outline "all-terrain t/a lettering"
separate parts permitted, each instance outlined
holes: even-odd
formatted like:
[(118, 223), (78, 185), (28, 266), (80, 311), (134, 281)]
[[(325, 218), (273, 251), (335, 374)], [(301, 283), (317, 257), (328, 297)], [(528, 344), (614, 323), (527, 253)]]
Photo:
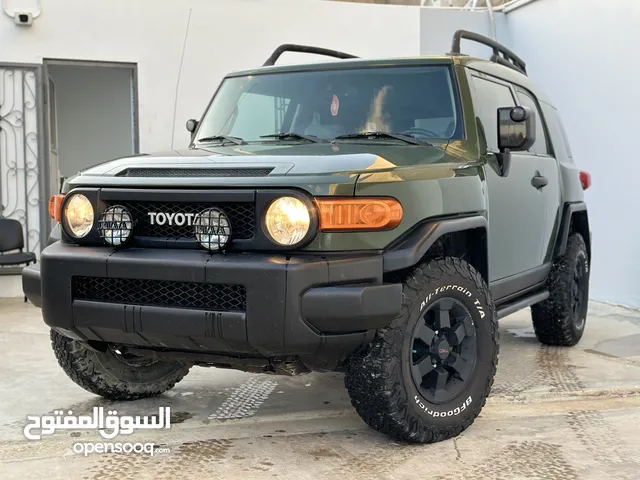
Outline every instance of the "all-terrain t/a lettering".
[(440, 292), (446, 291), (452, 289), (465, 295), (471, 299), (472, 295), (470, 291), (464, 287), (456, 285), (446, 285), (448, 286), (436, 288), (434, 292), (429, 294), (421, 304), (420, 307), (421, 310), (426, 306), (433, 296), (438, 294)]

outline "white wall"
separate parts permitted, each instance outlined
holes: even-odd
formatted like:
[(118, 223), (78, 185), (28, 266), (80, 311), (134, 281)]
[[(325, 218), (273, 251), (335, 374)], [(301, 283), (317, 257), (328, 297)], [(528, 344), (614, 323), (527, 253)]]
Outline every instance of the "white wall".
[[(307, 43), (348, 51), (361, 56), (415, 55), (419, 53), (419, 8), (303, 0), (158, 0), (151, 2), (143, 0), (44, 0), (42, 14), (31, 27), (17, 27), (9, 17), (0, 14), (0, 62), (42, 63), (43, 58), (55, 58), (138, 63), (141, 152), (186, 146), (189, 136), (183, 125), (188, 118), (200, 115), (225, 72), (261, 65), (278, 45), (284, 43)], [(186, 48), (177, 94), (177, 113), (174, 126), (174, 107), (185, 34)], [(11, 8), (17, 8), (24, 0), (11, 0)]]
[(575, 160), (578, 165), (592, 174), (593, 185), (586, 193), (593, 239), (593, 260), (591, 282), (591, 297), (596, 299), (640, 308), (640, 224), (638, 220), (640, 165), (636, 143), (638, 137), (640, 102), (640, 66), (633, 52), (640, 43), (640, 2), (625, 0), (592, 1), (576, 0), (539, 0), (506, 15), (514, 51), (526, 60), (529, 76), (545, 90), (559, 109), (569, 135)]
[[(422, 8), (420, 14), (420, 54), (425, 55), (444, 55), (451, 51), (452, 37), (456, 30), (463, 29), (491, 37), (493, 36), (493, 31), (487, 10), (465, 11), (453, 8)], [(505, 14), (495, 11), (494, 16), (496, 38), (501, 42), (508, 44), (509, 38), (509, 32), (507, 28)], [(477, 55), (483, 58), (489, 58), (491, 51), (486, 47), (467, 40), (462, 40), (462, 52), (471, 55)]]
[(48, 71), (55, 83), (57, 112), (59, 168), (61, 176), (70, 177), (82, 169), (102, 162), (107, 158), (115, 158), (133, 153), (133, 127), (131, 85), (132, 70), (127, 68), (91, 67), (60, 65), (50, 65)]

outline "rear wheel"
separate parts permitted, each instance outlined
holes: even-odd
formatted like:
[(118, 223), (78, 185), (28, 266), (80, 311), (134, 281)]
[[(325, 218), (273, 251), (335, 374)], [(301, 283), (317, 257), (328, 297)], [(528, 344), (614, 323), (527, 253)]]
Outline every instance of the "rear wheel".
[(531, 307), (532, 318), (535, 333), (540, 342), (547, 345), (566, 346), (573, 346), (579, 342), (584, 332), (588, 307), (589, 283), (589, 260), (587, 248), (583, 238), (579, 233), (574, 233), (569, 236), (565, 253), (553, 266), (547, 283), (550, 294), (548, 299)]
[(446, 257), (432, 260), (418, 266), (403, 284), (403, 313), (385, 329), (381, 329), (366, 350), (352, 356), (345, 382), (355, 408), (366, 423), (375, 429), (400, 440), (422, 443), (436, 442), (456, 436), (471, 425), (483, 407), (492, 385), (496, 369), (498, 352), (498, 325), (487, 285), (479, 273), (467, 263), (457, 258)]
[(53, 350), (60, 365), (71, 380), (86, 390), (90, 392), (112, 400), (131, 400), (158, 395), (170, 389), (188, 373), (190, 367), (180, 364), (159, 361), (153, 358), (141, 357), (129, 354), (124, 350), (109, 347), (105, 352), (97, 352), (86, 347), (80, 342), (64, 336), (51, 329), (51, 338)]

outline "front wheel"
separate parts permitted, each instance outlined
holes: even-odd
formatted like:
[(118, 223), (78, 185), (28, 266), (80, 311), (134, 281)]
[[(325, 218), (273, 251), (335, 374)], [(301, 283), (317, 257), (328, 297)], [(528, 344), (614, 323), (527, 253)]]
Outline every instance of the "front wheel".
[(188, 373), (189, 366), (130, 355), (123, 351), (110, 348), (103, 352), (98, 352), (87, 348), (80, 342), (64, 336), (51, 329), (51, 339), (54, 352), (58, 362), (70, 379), (83, 388), (90, 392), (112, 400), (131, 400), (158, 395), (170, 389)]
[(403, 312), (387, 328), (381, 329), (366, 350), (352, 356), (345, 382), (354, 407), (358, 413), (369, 426), (396, 439), (418, 443), (433, 443), (457, 436), (471, 425), (483, 407), (491, 389), (498, 359), (498, 326), (494, 308), (486, 282), (472, 266), (458, 258), (446, 257), (429, 261), (418, 266), (403, 284)]

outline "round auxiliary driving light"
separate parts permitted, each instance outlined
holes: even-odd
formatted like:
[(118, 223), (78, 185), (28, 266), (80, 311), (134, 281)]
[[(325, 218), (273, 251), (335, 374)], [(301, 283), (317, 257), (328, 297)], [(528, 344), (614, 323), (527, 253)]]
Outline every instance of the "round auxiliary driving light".
[(194, 231), (196, 238), (203, 246), (209, 250), (214, 251), (220, 250), (226, 246), (231, 237), (231, 222), (225, 213), (216, 208), (210, 208), (198, 214), (193, 221)]
[(278, 244), (284, 246), (294, 245), (302, 241), (309, 231), (311, 220), (311, 216), (308, 208), (304, 202), (294, 197), (280, 197), (271, 203), (266, 213), (265, 220), (265, 224), (267, 232), (273, 241)]
[(91, 202), (83, 194), (73, 194), (65, 204), (63, 215), (64, 226), (69, 234), (76, 238), (84, 238), (91, 230), (94, 223), (94, 211)]
[(108, 208), (103, 212), (99, 221), (99, 232), (100, 236), (107, 243), (114, 246), (118, 246), (124, 244), (131, 235), (133, 227), (133, 223), (131, 215), (127, 208), (117, 205)]

